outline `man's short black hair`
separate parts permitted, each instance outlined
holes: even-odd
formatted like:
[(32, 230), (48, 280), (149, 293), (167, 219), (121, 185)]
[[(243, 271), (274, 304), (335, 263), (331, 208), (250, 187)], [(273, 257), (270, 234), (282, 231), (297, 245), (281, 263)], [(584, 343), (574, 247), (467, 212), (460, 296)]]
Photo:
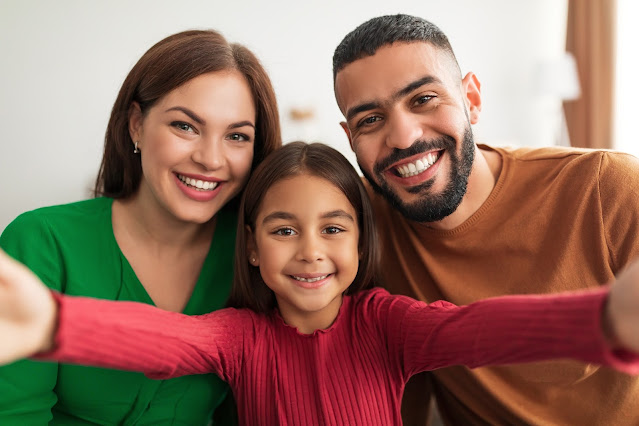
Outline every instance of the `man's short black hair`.
[(437, 47), (450, 53), (451, 57), (457, 62), (447, 36), (437, 26), (422, 18), (401, 14), (376, 17), (369, 20), (359, 26), (345, 37), (335, 50), (333, 58), (333, 78), (335, 82), (336, 74), (349, 64), (364, 57), (374, 55), (379, 48), (397, 42), (426, 42), (431, 43)]

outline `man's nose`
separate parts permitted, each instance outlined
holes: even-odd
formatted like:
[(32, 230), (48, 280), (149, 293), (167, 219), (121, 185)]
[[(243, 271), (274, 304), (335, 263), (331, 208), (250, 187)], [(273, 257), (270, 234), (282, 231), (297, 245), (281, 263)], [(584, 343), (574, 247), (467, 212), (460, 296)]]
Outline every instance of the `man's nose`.
[(386, 144), (389, 148), (400, 149), (405, 149), (411, 147), (415, 141), (422, 139), (424, 134), (423, 125), (420, 121), (418, 116), (416, 115), (405, 112), (397, 112), (387, 117), (387, 125)]

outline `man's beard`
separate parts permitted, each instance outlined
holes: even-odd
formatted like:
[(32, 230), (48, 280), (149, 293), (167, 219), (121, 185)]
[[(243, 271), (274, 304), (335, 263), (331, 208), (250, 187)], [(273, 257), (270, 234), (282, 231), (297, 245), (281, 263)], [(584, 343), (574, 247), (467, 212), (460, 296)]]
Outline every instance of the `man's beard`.
[[(400, 150), (396, 148), (391, 155), (374, 166), (373, 172), (381, 183), (377, 183), (360, 163), (360, 169), (375, 191), (379, 193), (397, 210), (406, 218), (413, 221), (426, 223), (439, 221), (453, 213), (461, 202), (466, 192), (469, 177), (474, 159), (475, 147), (472, 131), (470, 126), (465, 129), (460, 156), (456, 151), (456, 142), (451, 136), (446, 136), (430, 141), (417, 141), (409, 148)], [(444, 190), (438, 194), (428, 193), (435, 181), (431, 180), (407, 189), (408, 192), (415, 194), (422, 194), (420, 199), (412, 203), (405, 203), (386, 181), (383, 172), (393, 163), (420, 153), (444, 149), (449, 155), (451, 168), (449, 176), (449, 181)]]

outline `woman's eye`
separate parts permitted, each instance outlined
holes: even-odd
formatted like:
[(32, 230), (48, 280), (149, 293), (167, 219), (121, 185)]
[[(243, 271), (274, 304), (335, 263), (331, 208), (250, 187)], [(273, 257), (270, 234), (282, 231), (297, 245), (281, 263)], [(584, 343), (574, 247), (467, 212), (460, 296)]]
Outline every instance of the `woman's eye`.
[(228, 138), (231, 140), (236, 141), (242, 142), (249, 141), (250, 139), (247, 135), (240, 133), (231, 133)]
[(281, 228), (274, 231), (274, 234), (280, 236), (291, 236), (296, 234), (294, 230), (290, 228)]
[(195, 129), (192, 126), (187, 123), (183, 122), (175, 122), (171, 123), (171, 125), (176, 128), (185, 132), (195, 133)]
[(323, 231), (323, 233), (328, 234), (337, 234), (345, 231), (341, 228), (335, 226), (331, 226), (326, 228)]

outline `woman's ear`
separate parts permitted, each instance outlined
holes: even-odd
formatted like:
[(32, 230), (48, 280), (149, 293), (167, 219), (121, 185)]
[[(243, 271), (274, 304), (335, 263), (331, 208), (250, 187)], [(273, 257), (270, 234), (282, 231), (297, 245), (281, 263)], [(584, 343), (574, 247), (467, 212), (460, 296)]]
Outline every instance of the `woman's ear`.
[(259, 266), (259, 257), (255, 240), (253, 233), (250, 226), (246, 225), (246, 240), (247, 254), (248, 260), (251, 265), (256, 267)]
[[(128, 115), (129, 123), (129, 131), (131, 139), (134, 143), (138, 142), (138, 145), (142, 138), (142, 131), (143, 115), (140, 107), (137, 102), (133, 102), (130, 107)], [(141, 143), (139, 146), (141, 147)]]

